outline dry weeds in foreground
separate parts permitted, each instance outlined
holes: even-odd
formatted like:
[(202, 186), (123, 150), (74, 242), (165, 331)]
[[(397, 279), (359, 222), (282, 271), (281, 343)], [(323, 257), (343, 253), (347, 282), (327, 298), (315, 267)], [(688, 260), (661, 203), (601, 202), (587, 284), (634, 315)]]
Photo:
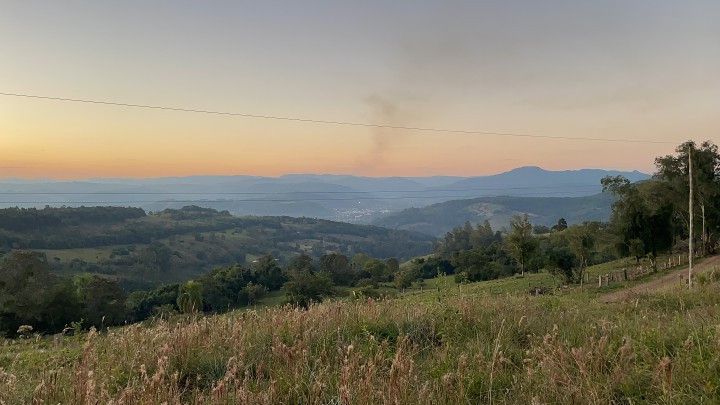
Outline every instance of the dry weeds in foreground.
[(720, 401), (720, 309), (720, 288), (711, 286), (700, 292), (680, 292), (635, 303), (608, 305), (580, 296), (540, 297), (452, 297), (441, 300), (400, 299), (381, 302), (329, 302), (313, 306), (308, 311), (286, 308), (270, 309), (259, 313), (251, 311), (172, 322), (161, 321), (149, 326), (133, 325), (103, 334), (91, 333), (52, 344), (47, 341), (7, 343), (0, 353), (0, 403), (148, 404), (203, 403), (261, 404), (281, 403), (338, 404), (552, 403), (683, 403)]

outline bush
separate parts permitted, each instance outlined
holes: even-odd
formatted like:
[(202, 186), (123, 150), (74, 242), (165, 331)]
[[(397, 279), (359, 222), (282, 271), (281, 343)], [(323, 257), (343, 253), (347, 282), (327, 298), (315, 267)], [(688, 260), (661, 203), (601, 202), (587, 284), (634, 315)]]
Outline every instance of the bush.
[(324, 298), (332, 296), (335, 294), (332, 283), (327, 275), (321, 274), (317, 274), (311, 271), (306, 270), (302, 271), (296, 271), (291, 274), (290, 279), (283, 287), (286, 297), (286, 302), (296, 306), (307, 307), (314, 302), (320, 302)]

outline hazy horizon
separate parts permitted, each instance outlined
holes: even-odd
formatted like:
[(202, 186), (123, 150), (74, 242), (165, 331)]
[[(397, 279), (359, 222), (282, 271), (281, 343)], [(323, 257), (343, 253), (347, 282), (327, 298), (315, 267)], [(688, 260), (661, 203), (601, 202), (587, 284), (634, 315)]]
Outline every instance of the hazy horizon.
[(635, 172), (647, 175), (652, 175), (653, 171), (645, 171), (637, 169), (626, 169), (595, 167), (583, 167), (562, 169), (550, 169), (537, 165), (527, 165), (525, 166), (520, 166), (501, 171), (484, 174), (469, 175), (435, 174), (402, 176), (386, 175), (359, 175), (348, 173), (324, 173), (326, 172), (315, 173), (309, 172), (283, 173), (275, 175), (261, 175), (237, 173), (235, 174), (207, 174), (201, 173), (176, 176), (170, 175), (171, 176), (121, 177), (74, 177), (70, 178), (56, 177), (0, 177), (0, 181), (6, 180), (23, 181), (93, 181), (110, 180), (114, 181), (127, 180), (153, 180), (179, 178), (227, 177), (247, 177), (268, 178), (277, 179), (285, 177), (298, 176), (334, 176), (341, 177), (343, 176), (365, 178), (440, 178), (444, 177), (455, 178), (462, 178), (485, 177), (499, 175), (523, 169), (537, 169), (548, 172), (574, 172), (584, 170), (594, 170), (628, 172)]

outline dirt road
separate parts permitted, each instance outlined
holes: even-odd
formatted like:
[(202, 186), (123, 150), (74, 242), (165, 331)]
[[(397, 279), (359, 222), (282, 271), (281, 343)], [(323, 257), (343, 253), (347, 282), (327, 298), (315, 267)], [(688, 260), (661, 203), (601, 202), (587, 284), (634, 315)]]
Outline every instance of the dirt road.
[[(628, 288), (612, 292), (601, 296), (600, 300), (604, 302), (615, 302), (633, 299), (639, 295), (654, 292), (671, 289), (674, 287), (678, 287), (686, 283), (687, 273), (687, 266), (673, 271), (659, 277), (644, 283)], [(710, 272), (715, 269), (720, 272), (720, 256), (713, 256), (705, 259), (701, 262), (693, 266), (693, 271), (695, 275)]]

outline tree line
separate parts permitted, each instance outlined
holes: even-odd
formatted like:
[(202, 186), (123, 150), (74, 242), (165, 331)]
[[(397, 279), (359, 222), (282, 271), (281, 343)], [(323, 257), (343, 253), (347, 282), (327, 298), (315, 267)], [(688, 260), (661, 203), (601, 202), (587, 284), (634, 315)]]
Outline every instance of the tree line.
[(398, 259), (379, 259), (358, 253), (351, 258), (339, 253), (326, 254), (317, 259), (304, 254), (297, 256), (283, 267), (273, 255), (262, 256), (250, 265), (239, 264), (218, 268), (202, 276), (186, 282), (165, 285), (150, 290), (126, 292), (115, 279), (91, 274), (63, 277), (54, 274), (44, 254), (32, 251), (14, 250), (4, 256), (0, 264), (0, 334), (13, 335), (21, 325), (28, 325), (41, 332), (58, 332), (69, 327), (103, 327), (141, 321), (150, 317), (176, 313), (221, 312), (258, 303), (269, 292), (283, 290), (286, 304), (304, 306), (340, 294), (338, 287), (352, 287), (357, 294), (364, 296), (378, 296), (376, 288), (382, 283), (391, 283), (399, 272)]
[(612, 236), (609, 225), (597, 222), (589, 222), (568, 226), (565, 218), (560, 218), (557, 224), (551, 227), (533, 226), (527, 215), (517, 215), (511, 219), (509, 227), (505, 232), (493, 230), (488, 221), (476, 226), (468, 223), (447, 233), (437, 246), (434, 261), (441, 263), (447, 263), (442, 270), (445, 274), (455, 274), (456, 282), (469, 282), (489, 280), (518, 274), (522, 276), (527, 272), (537, 272), (543, 269), (560, 276), (567, 282), (580, 281), (587, 266), (612, 260), (618, 257), (612, 250), (611, 245)]
[(449, 232), (441, 241), (436, 250), (438, 256), (435, 260), (446, 260), (454, 270), (458, 281), (479, 281), (544, 269), (561, 276), (567, 282), (580, 282), (588, 266), (623, 257), (633, 257), (638, 261), (645, 258), (649, 260), (652, 267), (656, 269), (658, 256), (663, 253), (687, 252), (689, 237), (689, 155), (692, 155), (692, 169), (695, 188), (695, 211), (694, 228), (701, 230), (692, 236), (696, 247), (695, 256), (716, 253), (719, 248), (720, 228), (720, 156), (716, 145), (707, 141), (698, 145), (693, 142), (686, 142), (676, 147), (675, 154), (659, 157), (655, 160), (656, 172), (650, 180), (634, 183), (621, 176), (602, 178), (603, 191), (615, 195), (610, 223), (589, 222), (569, 226), (562, 217), (552, 228), (532, 225), (527, 215), (513, 217), (506, 232), (493, 231), (487, 222), (476, 227), (468, 223)]
[[(285, 265), (272, 255), (264, 255), (250, 263), (217, 268), (203, 275), (185, 282), (168, 284), (153, 289), (126, 292), (115, 278), (85, 273), (71, 277), (61, 277), (54, 273), (44, 254), (25, 250), (14, 250), (5, 255), (0, 264), (0, 331), (11, 336), (23, 325), (32, 326), (35, 331), (53, 333), (68, 328), (104, 327), (140, 321), (153, 317), (179, 313), (222, 312), (259, 303), (269, 292), (282, 291), (285, 303), (304, 307), (327, 298), (350, 293), (357, 297), (377, 297), (391, 289), (403, 290), (415, 284), (422, 286), (424, 280), (443, 275), (454, 275), (458, 282), (480, 281), (511, 275), (516, 272), (537, 271), (549, 263), (563, 269), (571, 269), (578, 262), (585, 266), (597, 260), (589, 251), (593, 246), (597, 233), (605, 228), (600, 224), (587, 224), (565, 228), (563, 219), (558, 222), (559, 230), (544, 238), (538, 238), (526, 217), (516, 217), (512, 222), (510, 231), (506, 234), (493, 230), (487, 222), (476, 227), (469, 224), (451, 231), (438, 244), (434, 255), (418, 258), (402, 267), (397, 259), (377, 259), (362, 253), (349, 256), (336, 252), (325, 254), (316, 259), (306, 254), (297, 255)], [(570, 272), (568, 278), (575, 277), (576, 273)]]
[(689, 176), (689, 155), (692, 155), (692, 168), (694, 188), (694, 228), (699, 231), (692, 236), (697, 248), (695, 254), (704, 255), (717, 252), (720, 233), (720, 156), (717, 146), (709, 141), (698, 144), (690, 141), (682, 144), (676, 148), (675, 154), (655, 158), (656, 172), (651, 180), (634, 184), (621, 177), (609, 177), (602, 180), (603, 188), (616, 196), (611, 223), (614, 233), (617, 237), (617, 250), (624, 256), (645, 257), (656, 258), (659, 252), (671, 251), (674, 249), (685, 250), (690, 237)]

